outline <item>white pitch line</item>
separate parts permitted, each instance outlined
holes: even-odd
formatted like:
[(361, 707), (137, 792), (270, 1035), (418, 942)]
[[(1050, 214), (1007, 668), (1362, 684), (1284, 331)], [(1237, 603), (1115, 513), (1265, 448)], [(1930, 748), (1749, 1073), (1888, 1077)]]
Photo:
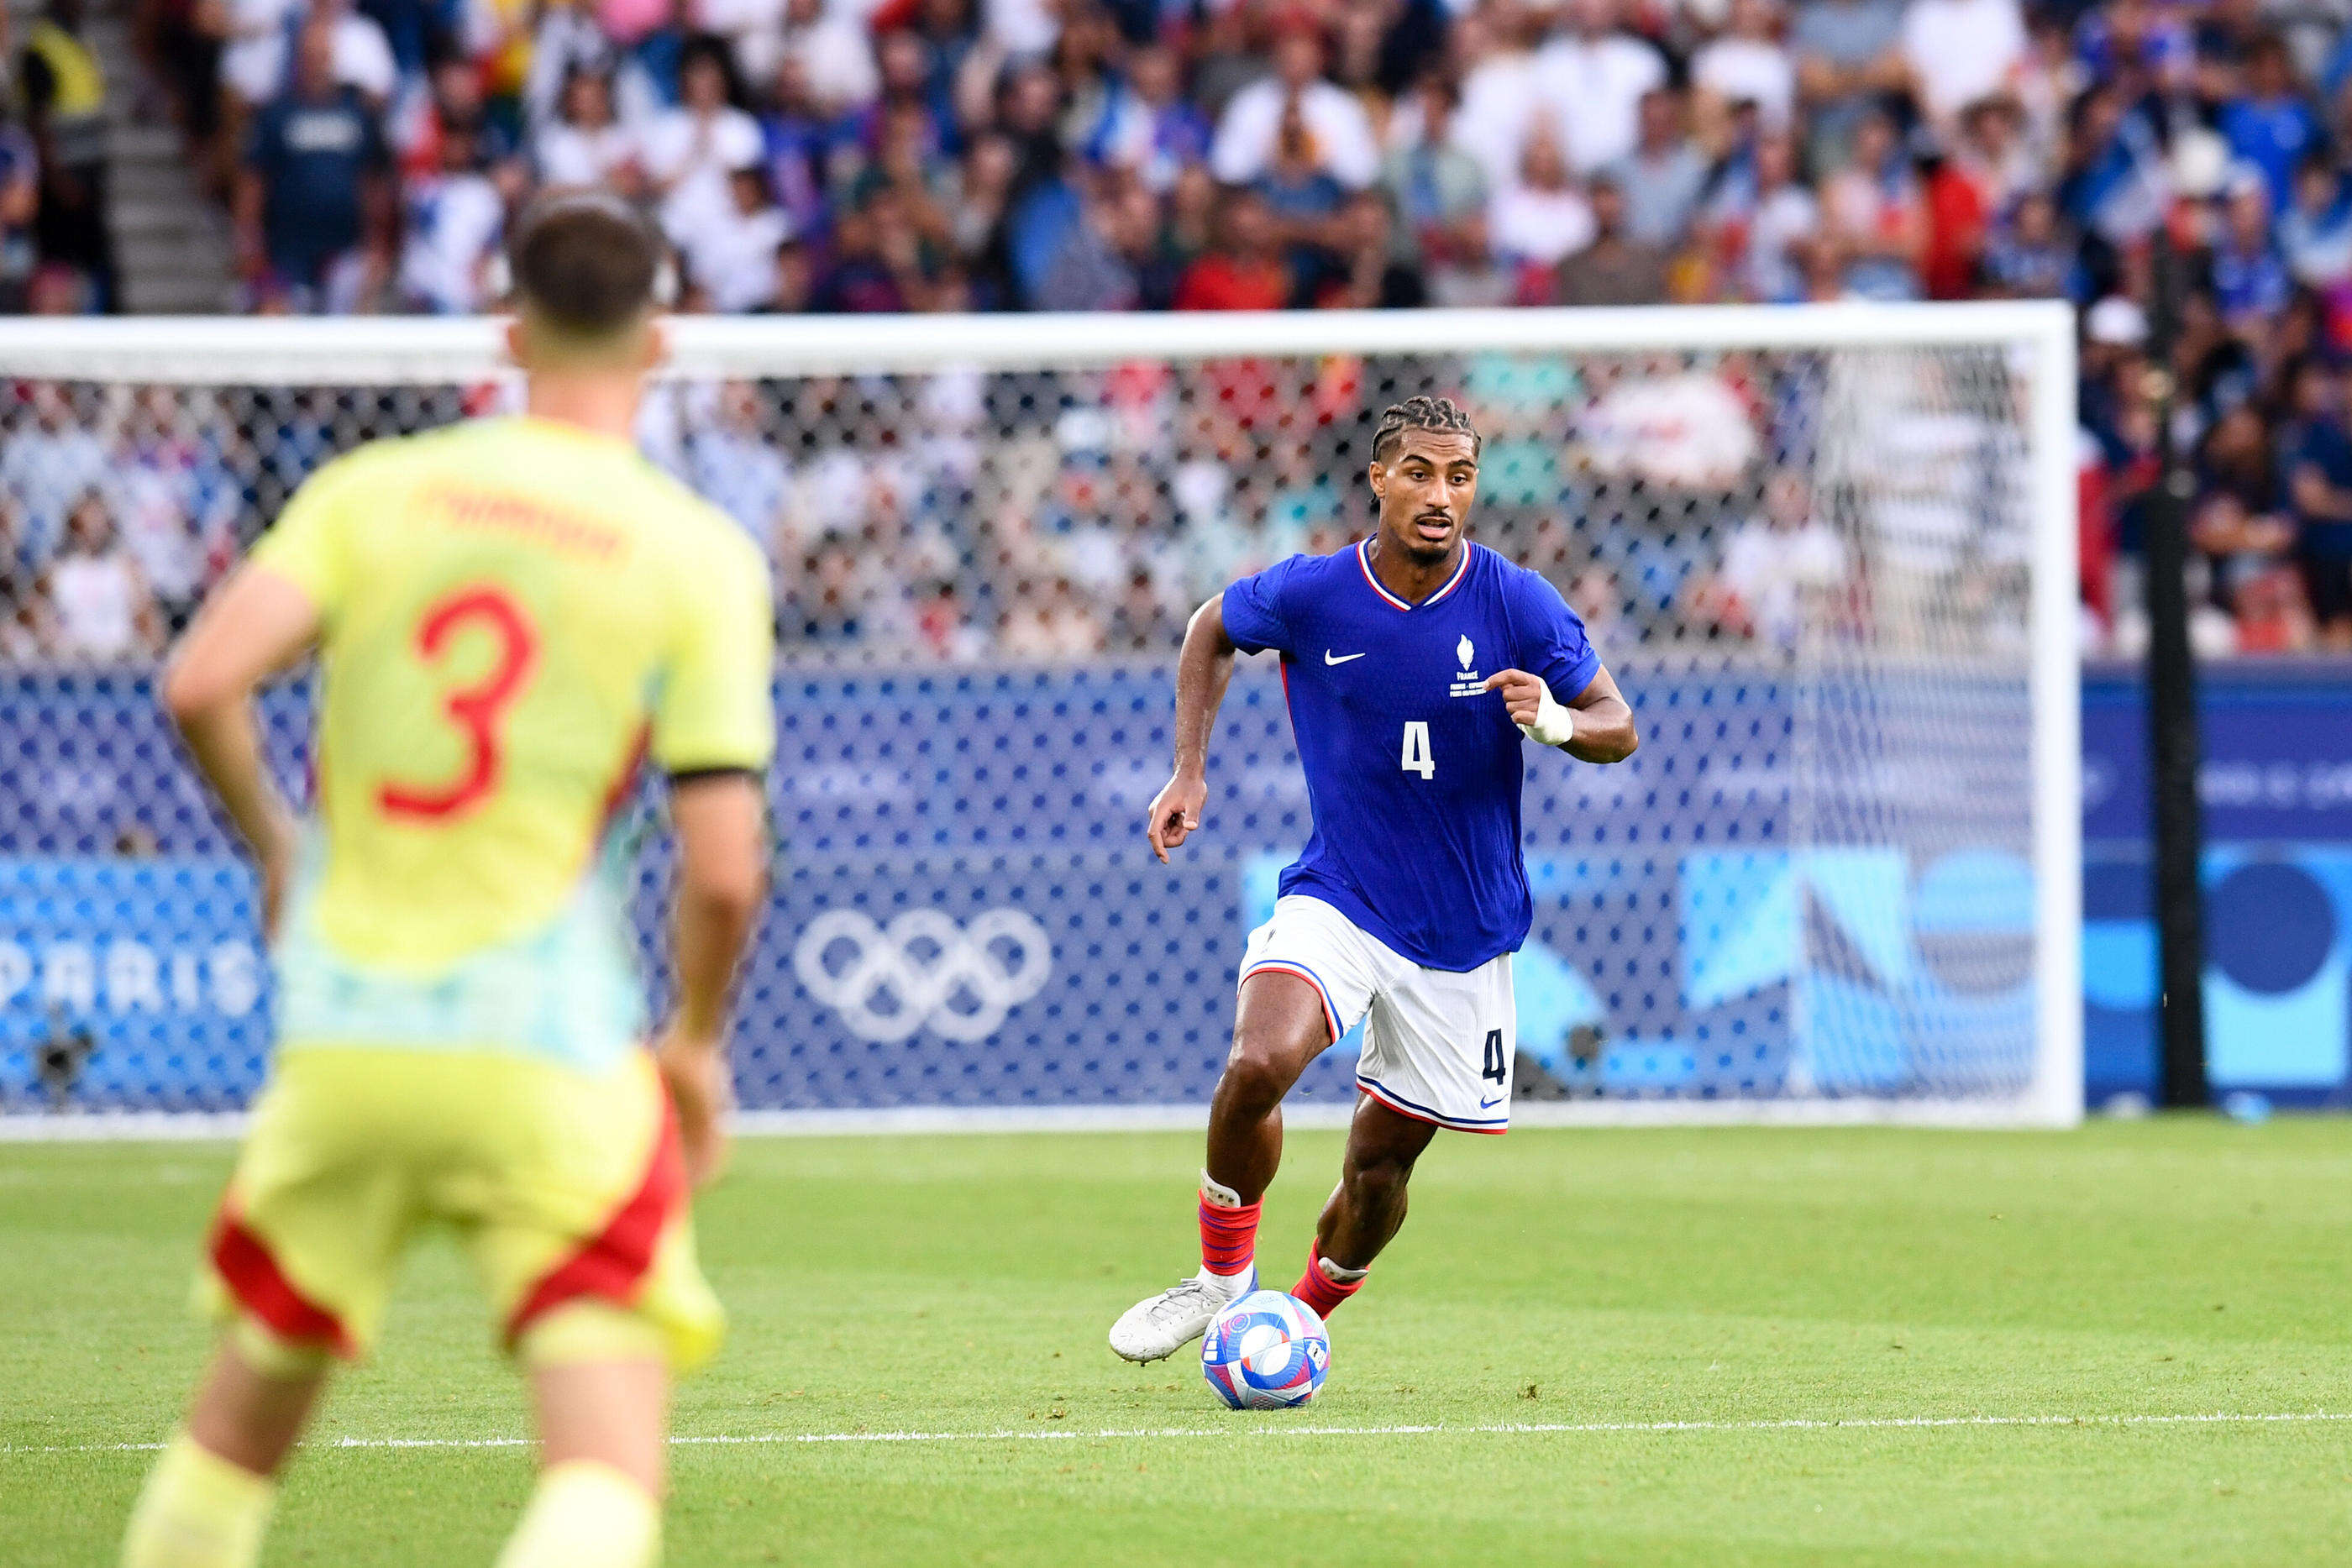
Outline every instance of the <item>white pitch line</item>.
[[(1969, 1416), (1720, 1421), (1443, 1424), (1316, 1427), (1273, 1424), (1222, 1427), (1101, 1429), (1054, 1428), (976, 1431), (895, 1431), (733, 1435), (674, 1435), (668, 1440), (673, 1447), (982, 1442), (1015, 1440), (1167, 1440), (1253, 1437), (1387, 1437), (1436, 1435), (1580, 1435), (1901, 1430), (1964, 1427), (2126, 1427), (2193, 1425), (2352, 1423), (2352, 1413), (2307, 1412), (2256, 1413), (2215, 1412), (2178, 1414)], [(520, 1437), (477, 1438), (343, 1437), (305, 1446), (331, 1449), (491, 1449), (530, 1447), (534, 1440)], [(0, 1455), (160, 1452), (161, 1443), (121, 1443), (46, 1447), (0, 1445)]]

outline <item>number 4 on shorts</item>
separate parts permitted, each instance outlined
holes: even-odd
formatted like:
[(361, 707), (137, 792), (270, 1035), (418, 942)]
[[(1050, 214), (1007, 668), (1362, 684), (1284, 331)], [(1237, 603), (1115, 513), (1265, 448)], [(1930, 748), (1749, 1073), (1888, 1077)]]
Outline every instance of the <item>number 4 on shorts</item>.
[(1504, 1049), (1502, 1030), (1497, 1029), (1487, 1031), (1484, 1045), (1484, 1062), (1481, 1077), (1501, 1085), (1506, 1080), (1507, 1065)]

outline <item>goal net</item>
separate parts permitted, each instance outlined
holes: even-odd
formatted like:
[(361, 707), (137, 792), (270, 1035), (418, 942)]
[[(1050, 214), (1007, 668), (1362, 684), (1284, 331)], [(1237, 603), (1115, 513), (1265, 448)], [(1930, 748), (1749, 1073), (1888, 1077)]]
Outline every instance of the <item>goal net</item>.
[[(773, 563), (779, 610), (774, 893), (743, 978), (734, 1051), (740, 1102), (756, 1124), (1176, 1124), (1198, 1118), (1227, 1051), (1236, 960), (1311, 823), (1274, 659), (1244, 660), (1214, 739), (1203, 830), (1163, 869), (1142, 843), (1143, 809), (1169, 772), (1173, 654), (1190, 608), (1229, 580), (1293, 551), (1333, 551), (1367, 528), (1367, 442), (1383, 405), (1424, 392), (1461, 402), (1485, 436), (1474, 538), (1547, 575), (1580, 613), (1640, 716), (1642, 751), (1612, 768), (1529, 755), (1524, 840), (1537, 915), (1517, 962), (1518, 1119), (1885, 1118), (2063, 1124), (2081, 1107), (2072, 315), (2059, 304), (1977, 306), (944, 319), (687, 319), (641, 423), (644, 451), (736, 517)], [(16, 321), (0, 340), (0, 1109), (14, 1128), (145, 1125), (245, 1108), (265, 1075), (271, 990), (249, 877), (159, 717), (152, 679), (163, 642), (308, 473), (358, 443), (515, 406), (493, 321)], [(660, 810), (652, 789), (619, 831), (637, 835), (648, 986), (662, 986)], [(264, 704), (277, 762), (299, 793), (310, 684), (298, 675)], [(1353, 1039), (1318, 1062), (1291, 1102), (1307, 1117), (1341, 1114), (1352, 1097)]]

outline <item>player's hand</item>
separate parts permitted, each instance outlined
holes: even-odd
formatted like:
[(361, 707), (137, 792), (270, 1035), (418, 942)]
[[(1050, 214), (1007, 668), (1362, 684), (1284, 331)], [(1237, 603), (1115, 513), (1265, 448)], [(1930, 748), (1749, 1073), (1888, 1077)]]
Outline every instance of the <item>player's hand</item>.
[(1147, 837), (1160, 863), (1169, 863), (1169, 850), (1181, 844), (1199, 825), (1207, 793), (1205, 777), (1179, 771), (1151, 802), (1147, 825)]
[(656, 1060), (678, 1118), (683, 1159), (690, 1184), (699, 1187), (715, 1178), (725, 1166), (728, 1144), (723, 1119), (731, 1103), (731, 1076), (724, 1041), (694, 1038), (673, 1029), (656, 1045)]
[(1533, 725), (1540, 712), (1542, 698), (1547, 689), (1540, 677), (1517, 669), (1506, 669), (1490, 676), (1482, 684), (1487, 691), (1500, 690), (1504, 695), (1507, 710), (1513, 723), (1518, 725)]
[(1577, 732), (1575, 713), (1557, 701), (1547, 684), (1538, 677), (1514, 668), (1499, 672), (1483, 683), (1487, 690), (1500, 689), (1506, 701), (1507, 714), (1527, 738), (1547, 747), (1564, 747)]

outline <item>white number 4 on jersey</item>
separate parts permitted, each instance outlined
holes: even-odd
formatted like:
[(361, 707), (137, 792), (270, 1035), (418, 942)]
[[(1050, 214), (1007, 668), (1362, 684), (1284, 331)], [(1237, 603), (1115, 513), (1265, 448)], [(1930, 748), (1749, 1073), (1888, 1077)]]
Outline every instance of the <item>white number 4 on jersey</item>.
[(1403, 727), (1401, 766), (1402, 770), (1418, 772), (1425, 781), (1433, 778), (1435, 763), (1431, 750), (1428, 722), (1424, 721), (1407, 721)]

